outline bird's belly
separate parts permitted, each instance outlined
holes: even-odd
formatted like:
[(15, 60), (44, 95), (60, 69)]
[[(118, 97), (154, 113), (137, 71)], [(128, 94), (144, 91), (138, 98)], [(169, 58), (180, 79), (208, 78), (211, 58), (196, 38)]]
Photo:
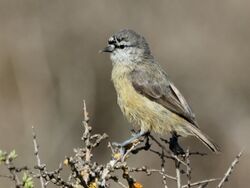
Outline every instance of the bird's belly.
[(153, 131), (157, 133), (164, 134), (168, 133), (174, 130), (178, 132), (182, 135), (185, 135), (185, 129), (182, 128), (184, 123), (184, 120), (164, 107), (157, 103), (152, 101), (135, 91), (135, 90), (131, 84), (128, 79), (122, 79), (115, 83), (115, 87), (118, 95), (118, 103), (123, 113), (132, 124), (137, 127), (145, 131)]

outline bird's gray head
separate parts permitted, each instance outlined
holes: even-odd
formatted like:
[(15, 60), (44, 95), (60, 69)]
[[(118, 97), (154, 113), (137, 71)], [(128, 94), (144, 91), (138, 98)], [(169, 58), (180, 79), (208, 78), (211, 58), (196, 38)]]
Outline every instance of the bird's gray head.
[(111, 55), (111, 59), (113, 63), (139, 63), (146, 59), (150, 59), (149, 60), (153, 59), (153, 55), (152, 57), (148, 44), (143, 36), (140, 35), (133, 30), (125, 29), (116, 33), (108, 39), (108, 46), (103, 49), (102, 52), (109, 52)]

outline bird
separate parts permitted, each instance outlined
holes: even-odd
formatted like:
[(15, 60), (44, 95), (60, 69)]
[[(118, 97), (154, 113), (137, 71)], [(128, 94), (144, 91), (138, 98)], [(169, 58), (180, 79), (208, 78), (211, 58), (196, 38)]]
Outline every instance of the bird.
[(169, 78), (167, 74), (155, 59), (151, 52), (149, 45), (144, 37), (138, 33), (130, 29), (122, 29), (111, 36), (108, 40), (108, 44), (101, 52), (110, 53), (110, 58), (112, 62), (112, 74), (111, 79), (113, 82), (117, 95), (117, 102), (123, 114), (127, 119), (135, 128), (139, 128), (140, 132), (136, 134), (131, 138), (120, 144), (120, 146), (125, 146), (132, 143), (135, 140), (143, 136), (152, 131), (160, 135), (165, 135), (170, 134), (184, 137), (189, 136), (195, 136), (213, 152), (219, 152), (220, 150), (218, 146), (205, 134), (200, 129), (196, 120), (195, 116), (187, 102), (181, 93)]

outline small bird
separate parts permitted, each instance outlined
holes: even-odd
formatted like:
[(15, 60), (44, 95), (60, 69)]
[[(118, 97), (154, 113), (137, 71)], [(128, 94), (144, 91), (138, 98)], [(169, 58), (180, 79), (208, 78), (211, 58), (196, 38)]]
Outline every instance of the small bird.
[(117, 100), (122, 112), (128, 120), (130, 122), (136, 127), (140, 129), (140, 132), (135, 135), (130, 139), (119, 145), (121, 146), (125, 146), (142, 136), (151, 131), (163, 135), (170, 133), (173, 135), (184, 136), (195, 136), (210, 149), (215, 152), (219, 152), (219, 149), (208, 136), (201, 132), (199, 128), (193, 112), (180, 92), (170, 80), (166, 73), (155, 60), (150, 50), (149, 46), (144, 37), (132, 30), (128, 29), (123, 29), (109, 38), (108, 42), (108, 46), (101, 51), (110, 53), (110, 57), (113, 65), (112, 74), (112, 79), (117, 95)]

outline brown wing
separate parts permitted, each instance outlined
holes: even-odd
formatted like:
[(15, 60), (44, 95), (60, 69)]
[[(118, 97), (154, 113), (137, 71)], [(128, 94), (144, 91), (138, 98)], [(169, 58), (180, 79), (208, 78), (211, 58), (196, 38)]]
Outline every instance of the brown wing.
[(136, 91), (151, 100), (160, 104), (169, 110), (177, 114), (185, 119), (191, 123), (197, 126), (196, 122), (195, 117), (186, 101), (179, 91), (168, 79), (166, 73), (162, 71), (158, 64), (154, 63), (150, 64), (144, 64), (144, 66), (137, 67), (133, 72), (132, 70), (130, 77), (132, 84)]

